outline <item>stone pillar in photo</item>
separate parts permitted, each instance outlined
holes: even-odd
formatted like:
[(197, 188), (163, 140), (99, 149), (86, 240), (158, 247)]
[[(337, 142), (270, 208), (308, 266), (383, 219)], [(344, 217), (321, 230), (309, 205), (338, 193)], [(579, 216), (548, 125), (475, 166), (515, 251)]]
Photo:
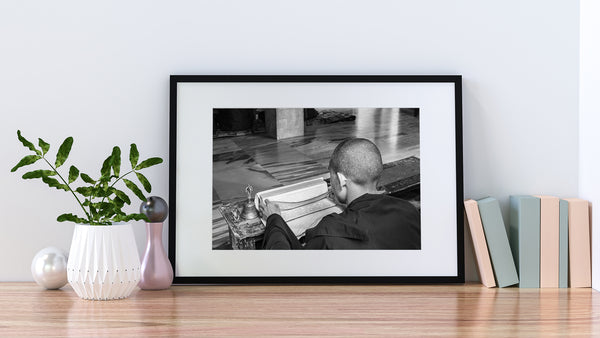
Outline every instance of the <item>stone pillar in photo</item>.
[(276, 109), (267, 109), (265, 112), (265, 124), (267, 135), (276, 139), (279, 140), (287, 138), (295, 137), (304, 135), (304, 112), (302, 108), (280, 108)]

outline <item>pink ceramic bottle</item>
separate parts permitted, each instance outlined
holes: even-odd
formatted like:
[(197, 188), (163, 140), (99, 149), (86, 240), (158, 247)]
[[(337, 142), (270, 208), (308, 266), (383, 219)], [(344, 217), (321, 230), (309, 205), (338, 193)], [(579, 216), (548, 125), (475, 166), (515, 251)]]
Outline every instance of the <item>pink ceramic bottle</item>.
[(141, 277), (138, 286), (144, 290), (157, 290), (168, 289), (172, 283), (173, 279), (173, 270), (169, 260), (162, 244), (162, 235), (163, 223), (168, 214), (168, 208), (166, 202), (160, 197), (152, 196), (140, 206), (140, 212), (146, 215), (150, 222), (146, 224), (147, 236), (147, 242), (146, 249), (141, 264)]

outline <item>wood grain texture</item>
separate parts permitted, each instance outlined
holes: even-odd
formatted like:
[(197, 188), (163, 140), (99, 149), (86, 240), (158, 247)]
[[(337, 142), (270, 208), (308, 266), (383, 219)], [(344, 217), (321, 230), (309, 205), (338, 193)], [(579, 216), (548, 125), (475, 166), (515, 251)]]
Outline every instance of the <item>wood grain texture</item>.
[(54, 291), (47, 291), (32, 283), (0, 283), (0, 336), (214, 336), (364, 336), (368, 335), (413, 336), (531, 336), (600, 335), (600, 294), (590, 289), (550, 289), (486, 288), (479, 284), (441, 286), (175, 286), (163, 291), (135, 291), (129, 299), (113, 301), (88, 301), (79, 299), (69, 287)]

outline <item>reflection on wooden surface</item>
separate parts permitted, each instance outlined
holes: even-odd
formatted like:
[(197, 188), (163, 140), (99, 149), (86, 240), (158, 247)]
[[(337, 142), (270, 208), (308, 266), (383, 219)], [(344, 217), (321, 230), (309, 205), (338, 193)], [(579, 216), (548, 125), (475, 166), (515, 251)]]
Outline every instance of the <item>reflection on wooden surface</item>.
[(129, 299), (113, 301), (88, 301), (79, 299), (69, 287), (55, 291), (47, 291), (32, 283), (0, 283), (0, 336), (26, 336), (173, 336), (177, 335), (198, 336), (253, 336), (318, 335), (356, 336), (377, 335), (410, 336), (510, 337), (519, 336), (600, 336), (600, 294), (590, 289), (488, 289), (478, 284), (440, 286), (175, 286), (163, 291), (136, 291)]

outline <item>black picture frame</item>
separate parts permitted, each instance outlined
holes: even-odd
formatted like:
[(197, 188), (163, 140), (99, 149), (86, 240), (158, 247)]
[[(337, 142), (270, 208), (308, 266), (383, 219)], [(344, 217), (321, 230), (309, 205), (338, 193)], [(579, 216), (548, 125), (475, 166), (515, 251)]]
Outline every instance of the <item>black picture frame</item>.
[[(169, 256), (174, 272), (174, 284), (358, 284), (412, 284), (435, 283), (464, 283), (464, 273), (463, 174), (462, 137), (462, 77), (458, 75), (171, 75), (170, 83), (169, 190), (170, 215), (169, 220)], [(196, 197), (185, 195), (185, 199), (178, 195), (187, 182), (183, 182), (182, 172), (187, 164), (183, 162), (182, 138), (189, 139), (192, 132), (179, 130), (190, 126), (181, 120), (184, 113), (183, 88), (188, 88), (190, 84), (200, 88), (185, 92), (188, 97), (197, 91), (201, 94), (204, 89), (213, 87), (226, 88), (230, 84), (251, 88), (255, 85), (268, 85), (276, 89), (278, 84), (297, 86), (304, 84), (316, 84), (330, 86), (338, 90), (336, 86), (354, 85), (370, 88), (374, 84), (374, 90), (369, 92), (374, 101), (379, 86), (390, 92), (388, 85), (411, 88), (425, 88), (421, 99), (427, 100), (427, 89), (430, 85), (449, 96), (444, 111), (453, 112), (452, 116), (443, 117), (453, 125), (443, 126), (447, 137), (434, 143), (452, 143), (453, 163), (440, 163), (441, 167), (453, 169), (454, 176), (452, 197), (448, 192), (446, 209), (456, 211), (448, 221), (449, 230), (455, 238), (455, 243), (450, 243), (452, 249), (444, 253), (456, 258), (452, 263), (453, 273), (441, 273), (429, 272), (425, 274), (407, 275), (402, 273), (394, 274), (381, 274), (307, 275), (300, 272), (296, 275), (245, 274), (241, 275), (215, 274), (204, 275), (193, 273), (177, 273), (187, 256), (181, 252), (182, 243), (177, 236), (192, 225), (182, 223), (184, 216), (192, 212), (189, 206), (183, 203), (186, 199)], [(207, 167), (211, 164), (204, 162), (196, 164)], [(435, 109), (422, 112), (436, 114)], [(387, 94), (389, 99), (393, 100), (394, 94)], [(222, 269), (226, 269), (228, 263), (223, 263)], [(227, 94), (235, 98), (236, 92)], [(202, 142), (210, 142), (206, 137)], [(206, 223), (210, 225), (210, 219), (206, 219)], [(229, 106), (238, 106), (237, 103)]]

